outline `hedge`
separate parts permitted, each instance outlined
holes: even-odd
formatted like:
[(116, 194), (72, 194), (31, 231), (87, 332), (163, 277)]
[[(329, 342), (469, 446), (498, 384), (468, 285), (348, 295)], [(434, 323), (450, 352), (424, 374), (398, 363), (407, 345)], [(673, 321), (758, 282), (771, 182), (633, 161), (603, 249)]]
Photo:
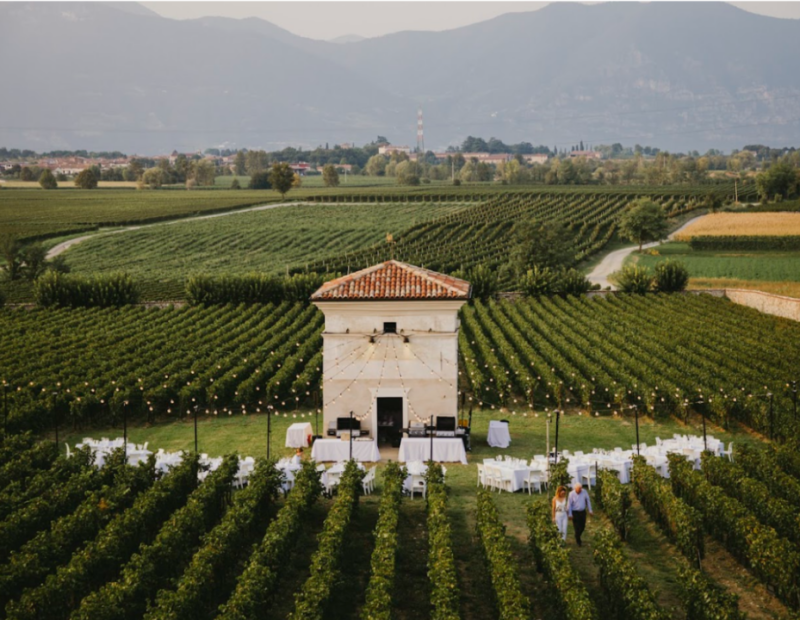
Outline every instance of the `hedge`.
[(538, 570), (544, 574), (554, 602), (555, 610), (560, 620), (596, 620), (598, 616), (597, 611), (586, 589), (585, 585), (570, 560), (570, 556), (555, 525), (552, 521), (551, 508), (547, 503), (536, 502), (529, 505), (527, 511), (527, 519), (529, 531), (529, 541)]
[(702, 235), (691, 238), (689, 243), (692, 250), (703, 251), (800, 251), (800, 236), (796, 235), (778, 236), (735, 235), (727, 236)]
[(340, 562), (345, 539), (362, 487), (363, 472), (357, 467), (357, 462), (350, 460), (347, 464), (337, 489), (337, 496), (325, 520), (322, 531), (318, 538), (318, 547), (311, 560), (310, 576), (295, 595), (295, 606), (293, 612), (288, 616), (288, 620), (323, 620), (326, 605), (340, 574)]
[(451, 527), (447, 515), (447, 497), (441, 466), (435, 463), (429, 463), (426, 479), (428, 546), (428, 578), (431, 588), (430, 598), (431, 604), (431, 620), (456, 620), (460, 619), (459, 608), (459, 594), (456, 567), (452, 545)]
[(605, 512), (621, 539), (626, 540), (631, 518), (630, 509), (632, 503), (630, 490), (628, 486), (622, 485), (615, 472), (608, 470), (599, 470), (597, 474), (594, 492), (596, 503)]
[(478, 492), (476, 522), (478, 535), (489, 570), (500, 620), (515, 620), (528, 617), (530, 613), (528, 599), (523, 593), (517, 574), (515, 561), (507, 538), (505, 529), (489, 491), (481, 488)]
[(361, 620), (390, 620), (392, 616), (393, 601), (396, 573), (396, 557), (399, 541), (398, 535), (399, 511), (401, 505), (403, 485), (407, 471), (395, 462), (389, 462), (384, 470), (383, 477), (384, 482), (377, 523), (375, 529), (375, 545), (371, 558), (371, 574), (366, 594), (366, 603), (360, 614)]
[(316, 470), (315, 462), (304, 462), (303, 467), (295, 476), (295, 484), (285, 503), (274, 520), (270, 523), (262, 540), (255, 548), (244, 570), (238, 577), (235, 590), (227, 602), (220, 606), (219, 620), (257, 620), (264, 617), (270, 601), (275, 591), (282, 567), (285, 563), (303, 527), (310, 509), (318, 499), (322, 491), (319, 474)]
[(640, 576), (636, 567), (623, 553), (620, 540), (614, 532), (608, 529), (603, 529), (595, 536), (593, 559), (599, 570), (599, 579), (610, 605), (617, 617), (629, 620), (668, 620), (672, 616), (659, 606), (653, 593), (648, 587), (646, 581)]
[(327, 279), (334, 277), (315, 273), (301, 273), (285, 277), (259, 273), (240, 276), (194, 276), (189, 279), (186, 286), (186, 294), (190, 304), (203, 304), (207, 305), (237, 303), (279, 303), (284, 301), (295, 302), (307, 302), (309, 298), (323, 283)]
[(270, 512), (278, 496), (282, 474), (275, 466), (274, 461), (259, 460), (246, 488), (235, 495), (233, 504), (219, 524), (204, 537), (201, 546), (180, 578), (176, 589), (163, 589), (159, 591), (153, 608), (143, 617), (147, 620), (197, 620), (210, 617), (221, 601), (226, 600), (233, 581), (237, 575), (235, 571), (238, 563), (249, 550), (256, 537), (264, 532)]
[(61, 307), (105, 307), (120, 306), (137, 303), (139, 299), (139, 290), (130, 276), (126, 274), (114, 274), (104, 275), (88, 278), (72, 275), (68, 275), (50, 270), (35, 280), (34, 287), (34, 294), (37, 304), (44, 307), (56, 306)]
[(652, 467), (648, 465), (643, 457), (635, 456), (632, 474), (632, 485), (635, 494), (650, 517), (693, 565), (699, 566), (704, 554), (704, 535), (701, 515), (693, 508), (675, 495), (669, 483)]

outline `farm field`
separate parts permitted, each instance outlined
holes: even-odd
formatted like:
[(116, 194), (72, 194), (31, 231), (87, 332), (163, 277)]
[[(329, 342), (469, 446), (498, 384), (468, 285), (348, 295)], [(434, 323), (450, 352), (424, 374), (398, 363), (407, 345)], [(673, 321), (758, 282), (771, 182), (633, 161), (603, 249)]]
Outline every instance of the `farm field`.
[[(611, 296), (607, 298), (478, 303), (463, 309), (460, 341), (462, 389), (478, 404), (520, 415), (534, 408), (575, 408), (602, 416), (629, 413), (633, 404), (658, 416), (701, 411), (721, 424), (738, 421), (762, 433), (789, 434), (791, 403), (785, 384), (794, 377), (800, 360), (800, 326), (717, 298), (689, 295), (645, 297)], [(48, 430), (58, 420), (65, 426), (93, 426), (120, 420), (125, 406), (131, 420), (177, 417), (193, 402), (210, 415), (236, 415), (271, 405), (287, 415), (300, 406), (317, 404), (320, 377), (322, 314), (312, 306), (286, 303), (275, 305), (189, 307), (166, 309), (3, 310), (0, 314), (0, 327), (7, 343), (0, 352), (0, 379), (9, 384), (10, 422), (14, 428)], [(766, 388), (774, 393), (774, 418), (769, 419)]]
[(695, 285), (695, 280), (755, 281), (777, 283), (800, 283), (800, 252), (759, 251), (709, 251), (693, 250), (688, 243), (675, 241), (663, 244), (657, 247), (657, 255), (632, 253), (628, 260), (637, 264), (653, 268), (658, 263), (668, 259), (681, 261), (686, 265), (691, 276), (690, 286)]
[[(295, 593), (303, 592), (325, 618), (356, 619), (365, 609), (365, 591), (371, 577), (370, 557), (376, 548), (375, 532), (389, 488), (382, 475), (389, 469), (384, 461), (379, 467), (375, 494), (357, 498), (358, 508), (341, 526), (348, 534), (332, 543), (333, 554), (325, 574), (337, 585), (319, 599), (309, 596), (313, 557), (323, 550), (321, 532), (331, 529), (348, 497), (345, 480), (332, 500), (305, 489), (301, 474), (287, 498), (273, 496), (274, 483), (260, 462), (248, 488), (224, 499), (234, 470), (224, 465), (194, 491), (189, 483), (191, 466), (179, 467), (159, 482), (148, 481), (144, 465), (137, 473), (116, 463), (92, 474), (74, 456), (66, 473), (63, 459), (49, 455), (37, 465), (16, 475), (30, 479), (66, 479), (65, 490), (82, 484), (94, 490), (85, 500), (55, 497), (47, 511), (67, 538), (29, 528), (12, 540), (10, 559), (0, 567), (0, 591), (8, 618), (95, 618), (101, 609), (103, 618), (285, 618), (299, 609)], [(486, 446), (487, 423), (499, 413), (487, 409), (473, 414), (473, 447), (469, 465), (447, 464), (445, 513), (454, 568), (455, 613), (463, 619), (490, 620), (503, 617), (497, 606), (495, 567), (485, 562), (478, 527), (487, 527), (476, 487), (476, 463), (501, 453), (526, 459), (545, 450), (545, 418), (515, 416), (511, 421), (511, 447), (501, 451)], [(642, 581), (636, 584), (653, 593), (655, 606), (665, 618), (690, 619), (678, 573), (690, 566), (675, 543), (635, 497), (629, 510), (629, 533), (621, 548), (624, 559), (634, 563)], [(426, 516), (425, 499), (399, 499), (396, 563), (387, 570), (395, 584), (387, 600), (398, 618), (431, 618), (435, 581), (428, 580), (426, 564), (431, 546), (432, 523)], [(505, 531), (493, 542), (506, 548), (505, 566), (512, 570), (522, 598), (531, 610), (513, 618), (554, 618), (558, 616), (558, 595), (538, 571), (528, 535), (542, 526), (527, 520), (528, 506), (545, 504), (548, 495), (499, 493), (489, 498)], [(738, 558), (735, 547), (726, 548), (710, 530), (701, 536), (705, 549), (704, 574), (728, 593), (739, 596), (738, 607), (754, 619), (789, 618), (786, 606)], [(569, 537), (564, 556), (600, 617), (609, 617), (609, 599), (593, 556), (617, 518), (613, 504), (599, 505), (597, 492), (592, 492), (596, 517), (590, 521), (581, 549)], [(263, 415), (203, 419), (199, 425), (200, 449), (212, 456), (234, 453), (264, 457), (267, 424)], [(570, 450), (628, 447), (636, 438), (632, 419), (570, 415), (562, 417), (559, 447)], [(191, 423), (177, 422), (129, 429), (131, 441), (169, 450), (190, 448), (193, 440)], [(687, 424), (674, 420), (640, 420), (640, 440), (652, 445), (656, 437), (701, 433), (699, 419), (691, 416)], [(87, 512), (98, 497), (110, 496), (127, 480), (133, 480), (133, 496), (78, 532), (76, 516)], [(710, 435), (756, 450), (763, 445), (750, 435), (708, 425)], [(281, 445), (292, 415), (273, 417), (273, 446), (279, 456), (291, 453)], [(91, 436), (120, 436), (119, 427), (99, 427)], [(254, 563), (270, 569), (268, 581), (255, 581)], [(133, 533), (122, 524), (150, 523), (148, 534)], [(58, 554), (44, 553), (41, 544), (57, 544)], [(78, 432), (65, 437), (73, 445), (86, 434)], [(105, 606), (110, 596), (131, 604)], [(719, 486), (724, 497), (733, 498), (736, 490)], [(336, 567), (348, 578), (341, 582), (330, 568)], [(255, 587), (260, 594), (252, 599), (242, 594)], [(296, 525), (277, 527), (282, 520)]]
[(86, 240), (64, 254), (73, 272), (88, 274), (125, 271), (140, 282), (146, 299), (183, 299), (186, 279), (195, 274), (241, 274), (255, 272), (284, 273), (292, 269), (303, 269), (312, 258), (317, 261), (384, 242), (387, 232), (397, 232), (415, 223), (448, 216), (468, 207), (470, 203), (454, 202), (397, 202), (389, 204), (301, 204), (280, 207), (276, 209), (150, 228)]
[(756, 212), (754, 213), (723, 213), (709, 214), (694, 222), (675, 237), (677, 241), (687, 241), (695, 236), (789, 236), (800, 235), (800, 213), (786, 212)]
[[(184, 224), (175, 228), (157, 227), (89, 240), (69, 250), (64, 256), (76, 273), (97, 273), (125, 270), (142, 283), (145, 299), (181, 299), (186, 277), (195, 273), (230, 274), (255, 270), (275, 272), (308, 270), (345, 273), (392, 257), (448, 273), (482, 264), (499, 269), (506, 264), (515, 242), (513, 228), (516, 222), (533, 218), (544, 223), (566, 223), (574, 238), (575, 264), (597, 253), (614, 237), (616, 216), (636, 196), (613, 191), (511, 191), (459, 188), (453, 194), (431, 188), (418, 193), (396, 194), (384, 190), (354, 194), (340, 193), (308, 196), (315, 207), (306, 206)], [(667, 190), (656, 197), (676, 216), (693, 207), (686, 195)], [(501, 269), (501, 286), (513, 286), (509, 269)], [(391, 248), (384, 241), (386, 232), (391, 232), (396, 242)], [(225, 252), (207, 252), (214, 247), (225, 247)], [(327, 204), (335, 196), (335, 204)]]

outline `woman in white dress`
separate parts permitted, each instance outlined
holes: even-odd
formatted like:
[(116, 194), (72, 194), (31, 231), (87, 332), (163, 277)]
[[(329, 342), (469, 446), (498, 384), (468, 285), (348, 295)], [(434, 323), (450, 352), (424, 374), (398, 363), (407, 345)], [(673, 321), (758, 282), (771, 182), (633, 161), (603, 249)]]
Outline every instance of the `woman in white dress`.
[(568, 520), (567, 501), (566, 490), (564, 486), (559, 486), (553, 499), (552, 504), (552, 517), (564, 541), (566, 541), (567, 536)]

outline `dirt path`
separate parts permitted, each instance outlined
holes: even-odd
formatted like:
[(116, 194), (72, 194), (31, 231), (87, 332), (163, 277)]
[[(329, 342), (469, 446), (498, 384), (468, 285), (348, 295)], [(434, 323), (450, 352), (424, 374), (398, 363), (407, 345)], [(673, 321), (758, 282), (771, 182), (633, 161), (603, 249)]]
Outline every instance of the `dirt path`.
[[(616, 287), (608, 280), (608, 276), (622, 268), (625, 260), (633, 251), (637, 250), (638, 246), (632, 246), (614, 251), (606, 255), (587, 277), (592, 284), (600, 284), (601, 288), (605, 288), (609, 286), (613, 289)], [(671, 240), (688, 226), (697, 220), (706, 216), (702, 215), (691, 219), (686, 222), (677, 229), (668, 235), (667, 240)], [(658, 246), (661, 242), (654, 242), (643, 245), (643, 249), (646, 249)]]
[(80, 236), (67, 240), (56, 245), (48, 251), (47, 258), (51, 259), (61, 254), (70, 248), (88, 239), (103, 236), (133, 231), (156, 226), (172, 225), (187, 222), (194, 222), (203, 220), (271, 209), (289, 206), (305, 206), (313, 204), (323, 205), (325, 203), (291, 202), (284, 202), (222, 212), (185, 218), (177, 218), (173, 220), (131, 226), (105, 231), (101, 230), (95, 233)]

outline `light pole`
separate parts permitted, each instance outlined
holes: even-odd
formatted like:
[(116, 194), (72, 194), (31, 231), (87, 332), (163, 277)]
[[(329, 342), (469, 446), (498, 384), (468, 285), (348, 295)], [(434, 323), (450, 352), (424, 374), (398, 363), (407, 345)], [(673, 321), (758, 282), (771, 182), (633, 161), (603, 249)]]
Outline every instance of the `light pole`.
[(769, 432), (770, 440), (774, 440), (774, 409), (773, 404), (774, 398), (773, 393), (769, 392), (768, 391), (767, 396), (769, 400)]
[(559, 456), (558, 447), (559, 436), (560, 416), (561, 412), (559, 408), (555, 410), (556, 416), (555, 444), (554, 446), (555, 454), (555, 462), (557, 465)]
[(8, 410), (7, 395), (9, 386), (4, 379), (3, 384), (3, 398), (4, 420), (4, 433), (8, 433)]
[(127, 413), (128, 401), (126, 400), (123, 404), (123, 438), (124, 456), (124, 460), (127, 464)]
[(54, 413), (55, 423), (55, 442), (57, 449), (59, 444), (59, 427), (58, 404), (58, 392), (53, 390), (54, 405), (53, 409)]
[(353, 453), (352, 455), (353, 449), (353, 412), (351, 409), (350, 414), (350, 419), (349, 430), (350, 430), (349, 437), (349, 460), (353, 460)]
[(198, 435), (197, 416), (199, 405), (195, 404), (193, 407), (194, 425), (194, 450), (196, 456), (198, 453)]
[(635, 403), (633, 406), (635, 414), (636, 441), (637, 449), (637, 456), (640, 456), (640, 447), (639, 426), (638, 407)]
[(792, 380), (787, 385), (788, 388), (791, 384), (791, 388), (793, 405), (793, 419), (796, 423), (797, 419), (798, 395), (798, 384), (797, 380)]
[(268, 436), (267, 447), (267, 460), (271, 459), (270, 458), (271, 440), (271, 418), (272, 416), (271, 405), (267, 412), (268, 417), (267, 432)]
[(433, 448), (434, 428), (433, 423), (434, 419), (432, 414), (429, 419), (430, 446), (430, 462), (432, 463), (434, 460), (433, 452)]

